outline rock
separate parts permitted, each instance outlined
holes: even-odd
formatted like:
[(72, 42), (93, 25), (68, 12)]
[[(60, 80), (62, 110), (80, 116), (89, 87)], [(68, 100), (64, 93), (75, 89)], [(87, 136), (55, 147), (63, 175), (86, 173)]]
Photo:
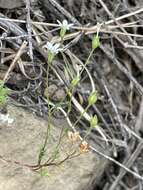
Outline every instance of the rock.
[[(13, 118), (14, 120), (13, 124), (0, 123), (0, 186), (0, 190), (16, 190), (14, 189), (23, 190), (54, 190), (64, 190), (62, 189), (71, 190), (92, 190), (95, 184), (100, 178), (107, 164), (106, 160), (91, 152), (88, 152), (79, 156), (66, 161), (62, 165), (56, 166), (48, 166), (47, 168), (49, 175), (42, 177), (37, 173), (32, 171), (28, 168), (23, 166), (12, 163), (8, 163), (3, 160), (1, 156), (8, 160), (18, 161), (24, 164), (37, 164), (38, 153), (40, 148), (43, 143), (44, 137), (46, 131), (47, 121), (42, 118), (40, 118), (29, 112), (19, 107), (12, 106), (8, 106), (9, 117)], [(69, 128), (65, 120), (52, 119), (52, 126), (51, 133), (45, 158), (47, 161), (48, 155), (49, 157), (51, 151), (53, 151), (55, 146), (62, 127), (63, 126)], [(64, 158), (67, 152), (70, 152), (72, 145), (68, 138), (65, 136), (61, 144), (60, 153), (61, 156), (56, 159), (60, 159)]]
[[(24, 0), (0, 0), (0, 8), (7, 9), (20, 8), (18, 7), (26, 6), (26, 1)], [(31, 4), (31, 5), (35, 3), (36, 4), (38, 0), (30, 0)]]
[(23, 6), (25, 4), (24, 1), (25, 0), (0, 0), (0, 8), (4, 8), (9, 9), (17, 8)]
[(66, 96), (66, 93), (64, 89), (63, 88), (59, 88), (57, 85), (53, 84), (49, 85), (48, 88), (45, 88), (44, 94), (46, 98), (48, 95), (50, 99), (51, 100), (59, 102), (64, 100)]

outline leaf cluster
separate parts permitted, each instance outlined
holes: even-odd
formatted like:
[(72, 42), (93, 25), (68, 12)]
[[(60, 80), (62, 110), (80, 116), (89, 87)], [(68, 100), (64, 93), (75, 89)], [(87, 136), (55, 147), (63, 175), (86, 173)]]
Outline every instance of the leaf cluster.
[(9, 89), (8, 88), (4, 86), (4, 83), (1, 79), (0, 82), (0, 105), (5, 104), (7, 100), (7, 97), (9, 93)]

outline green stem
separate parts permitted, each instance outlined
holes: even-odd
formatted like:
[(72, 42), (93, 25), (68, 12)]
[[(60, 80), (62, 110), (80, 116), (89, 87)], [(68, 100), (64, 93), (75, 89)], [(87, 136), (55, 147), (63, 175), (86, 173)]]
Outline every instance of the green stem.
[(85, 113), (86, 113), (88, 109), (90, 106), (91, 105), (87, 105), (87, 106), (84, 110), (76, 121), (73, 125), (74, 128), (76, 125), (80, 120), (84, 114)]
[(92, 49), (87, 59), (83, 68), (80, 72), (79, 76), (81, 76), (81, 75), (83, 72), (85, 68), (89, 62), (90, 59), (93, 54), (94, 50), (95, 49)]
[(85, 140), (87, 136), (91, 133), (92, 127), (90, 126), (88, 130), (87, 130), (85, 135), (83, 139), (83, 142)]
[[(71, 109), (72, 100), (73, 88), (71, 90), (71, 94), (70, 99), (68, 105), (68, 113), (70, 113)], [(68, 94), (69, 94), (69, 93), (68, 92)]]
[(49, 79), (48, 81), (49, 74), (50, 64), (52, 63), (48, 63), (47, 72), (47, 78), (46, 82), (47, 88), (47, 96), (48, 110), (48, 124), (46, 132), (46, 134), (43, 146), (42, 147), (41, 151), (39, 155), (38, 164), (40, 165), (45, 152), (45, 149), (47, 145), (50, 133), (51, 125), (51, 114), (50, 103), (48, 89), (48, 85)]

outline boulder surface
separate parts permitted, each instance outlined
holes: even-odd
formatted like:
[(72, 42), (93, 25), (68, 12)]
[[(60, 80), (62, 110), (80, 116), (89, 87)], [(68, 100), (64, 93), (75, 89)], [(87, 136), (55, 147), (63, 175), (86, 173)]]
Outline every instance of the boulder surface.
[[(43, 143), (46, 131), (47, 125), (47, 121), (42, 118), (37, 117), (36, 115), (22, 108), (13, 106), (8, 106), (9, 117), (13, 118), (14, 122), (10, 124), (0, 122), (0, 157), (0, 177), (0, 190), (54, 190), (92, 190), (95, 184), (100, 178), (107, 164), (106, 160), (91, 152), (90, 151), (79, 156), (66, 161), (62, 164), (58, 166), (49, 166), (46, 168), (48, 172), (48, 176), (44, 176), (42, 177), (39, 173), (31, 171), (30, 169), (21, 165), (6, 162), (4, 159), (15, 161), (25, 164), (30, 164), (32, 165), (37, 163), (38, 153), (40, 148)], [(65, 120), (61, 119), (52, 119), (52, 126), (50, 138), (48, 143), (48, 147), (46, 153), (45, 159), (47, 159), (50, 154), (55, 148), (62, 126), (69, 128)], [(60, 153), (61, 157), (57, 159), (63, 159), (72, 146), (69, 141), (66, 134), (61, 144)]]

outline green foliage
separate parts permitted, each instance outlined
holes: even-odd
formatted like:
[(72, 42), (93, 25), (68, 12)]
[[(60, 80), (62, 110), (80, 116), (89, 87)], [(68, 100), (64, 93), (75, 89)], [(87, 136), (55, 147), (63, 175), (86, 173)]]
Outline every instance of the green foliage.
[(63, 134), (66, 135), (67, 135), (69, 130), (66, 126), (63, 130)]
[(41, 168), (40, 171), (40, 175), (43, 177), (48, 176), (49, 177), (50, 176), (48, 171), (47, 168)]
[(93, 115), (95, 116), (91, 117), (90, 123), (90, 127), (92, 127), (93, 128), (97, 126), (98, 120), (97, 115)]
[(7, 100), (7, 96), (9, 92), (9, 89), (5, 87), (4, 88), (4, 83), (1, 79), (0, 82), (0, 105), (5, 104)]
[(44, 151), (43, 145), (40, 149), (39, 155), (38, 158), (38, 163), (40, 163), (45, 153), (45, 149)]
[(55, 54), (50, 52), (49, 50), (48, 53), (48, 62), (49, 64), (52, 63), (53, 60), (55, 56)]
[(60, 33), (60, 37), (63, 39), (66, 33), (66, 30), (63, 28), (61, 28)]
[(93, 93), (92, 91), (88, 98), (88, 104), (91, 105), (95, 104), (97, 100), (97, 92), (95, 90)]
[(92, 49), (94, 50), (98, 47), (100, 46), (100, 42), (99, 37), (98, 35), (94, 35), (93, 39), (92, 40)]
[(52, 158), (54, 160), (55, 160), (59, 158), (60, 154), (58, 147), (56, 148), (55, 149), (53, 153)]
[(80, 77), (78, 76), (74, 78), (73, 79), (71, 82), (72, 87), (75, 87), (78, 83), (80, 81)]

